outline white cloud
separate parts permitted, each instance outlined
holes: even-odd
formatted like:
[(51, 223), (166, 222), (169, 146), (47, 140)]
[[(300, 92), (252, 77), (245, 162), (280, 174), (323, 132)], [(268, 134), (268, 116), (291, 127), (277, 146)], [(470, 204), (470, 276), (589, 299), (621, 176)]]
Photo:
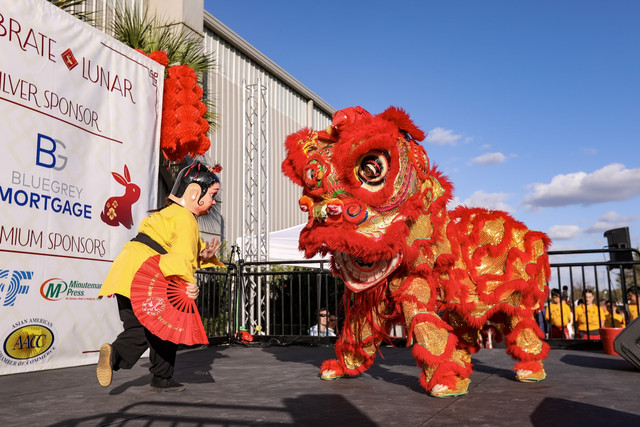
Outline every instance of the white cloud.
[(579, 172), (554, 176), (549, 184), (536, 183), (531, 186), (533, 189), (531, 193), (525, 196), (524, 201), (525, 206), (530, 209), (553, 206), (564, 206), (576, 204), (583, 205), (590, 205), (605, 202), (629, 199), (640, 195), (640, 169), (626, 169), (623, 164), (615, 163), (606, 166), (592, 173)]
[(629, 223), (638, 220), (638, 215), (628, 216), (620, 216), (617, 212), (613, 211), (609, 211), (604, 214), (593, 224), (584, 231), (590, 234), (603, 233), (603, 232), (611, 229), (623, 227), (628, 226)]
[(624, 216), (620, 216), (617, 212), (613, 211), (608, 211), (599, 218), (602, 221), (613, 223), (629, 222), (634, 221), (638, 219), (638, 215)]
[(471, 160), (472, 163), (480, 165), (487, 165), (498, 164), (502, 163), (506, 160), (506, 156), (498, 151), (494, 153), (487, 153), (477, 157)]
[(453, 130), (449, 130), (439, 127), (432, 129), (427, 135), (426, 140), (427, 143), (431, 143), (437, 145), (455, 145), (459, 142), (463, 135), (453, 133)]
[(447, 205), (447, 209), (450, 211), (454, 209), (456, 207), (461, 204), (461, 203), (460, 199), (456, 196), (454, 196), (449, 202)]
[(570, 240), (580, 233), (581, 228), (575, 225), (556, 225), (549, 228), (547, 232), (548, 236), (553, 240)]
[(462, 204), (471, 207), (481, 207), (489, 209), (505, 211), (509, 213), (514, 213), (515, 209), (508, 205), (505, 201), (509, 196), (504, 193), (486, 193), (481, 190), (475, 192), (468, 198), (462, 202)]

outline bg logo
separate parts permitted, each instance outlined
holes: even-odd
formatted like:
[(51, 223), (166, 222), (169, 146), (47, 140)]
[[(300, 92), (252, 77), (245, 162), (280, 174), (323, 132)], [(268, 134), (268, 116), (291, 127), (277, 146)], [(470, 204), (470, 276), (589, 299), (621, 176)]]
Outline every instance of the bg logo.
[(36, 165), (47, 168), (52, 168), (59, 171), (64, 169), (66, 166), (68, 158), (62, 154), (55, 155), (56, 151), (64, 151), (59, 148), (66, 149), (64, 143), (59, 140), (54, 139), (45, 135), (38, 133), (37, 142), (36, 161)]
[(43, 298), (50, 301), (56, 301), (62, 299), (65, 295), (69, 287), (66, 282), (59, 278), (53, 278), (46, 281), (41, 285), (40, 289), (40, 293)]
[[(3, 307), (13, 306), (19, 294), (26, 294), (30, 286), (21, 284), (21, 281), (26, 280), (30, 280), (33, 276), (33, 271), (20, 271), (14, 270), (12, 274), (10, 275), (11, 270), (0, 269), (0, 300)], [(6, 281), (10, 276), (8, 284)]]
[(38, 324), (31, 324), (20, 327), (9, 334), (4, 344), (4, 351), (10, 358), (22, 360), (34, 358), (46, 352), (52, 347), (54, 340), (53, 332), (46, 326)]

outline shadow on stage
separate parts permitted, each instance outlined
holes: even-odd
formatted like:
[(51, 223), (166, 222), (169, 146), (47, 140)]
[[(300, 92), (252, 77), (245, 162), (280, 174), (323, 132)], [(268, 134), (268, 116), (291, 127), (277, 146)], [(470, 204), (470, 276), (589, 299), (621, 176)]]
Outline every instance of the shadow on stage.
[(609, 370), (622, 371), (630, 371), (637, 372), (633, 365), (621, 358), (616, 358), (592, 356), (585, 354), (567, 354), (560, 358), (561, 362), (572, 366), (611, 371)]
[(577, 402), (565, 399), (557, 398), (545, 398), (537, 407), (531, 416), (532, 425), (537, 427), (572, 426), (597, 426), (614, 425), (625, 426), (640, 425), (640, 416), (633, 414), (592, 404)]
[[(340, 395), (316, 395), (311, 394), (293, 398), (284, 398), (282, 407), (267, 407), (260, 405), (250, 405), (244, 404), (232, 405), (198, 404), (146, 401), (129, 405), (116, 412), (102, 413), (90, 416), (66, 420), (50, 425), (50, 427), (67, 427), (85, 425), (105, 425), (120, 424), (133, 421), (151, 425), (161, 424), (166, 425), (194, 425), (198, 426), (213, 425), (238, 425), (238, 418), (234, 415), (239, 411), (245, 414), (246, 418), (256, 420), (243, 425), (270, 425), (260, 421), (264, 417), (277, 412), (279, 418), (290, 416), (291, 422), (276, 422), (272, 424), (298, 426), (356, 425), (360, 427), (378, 426), (373, 421)], [(161, 414), (159, 410), (154, 411), (154, 406), (163, 409), (172, 408), (176, 415)], [(218, 416), (198, 416), (198, 414), (213, 414), (218, 414)], [(189, 416), (184, 413), (194, 414)]]

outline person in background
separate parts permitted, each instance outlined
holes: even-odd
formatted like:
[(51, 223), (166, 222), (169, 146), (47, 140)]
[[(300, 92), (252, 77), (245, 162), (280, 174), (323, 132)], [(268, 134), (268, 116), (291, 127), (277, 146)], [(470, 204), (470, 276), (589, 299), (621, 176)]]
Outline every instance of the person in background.
[(326, 308), (321, 308), (318, 312), (318, 323), (314, 325), (310, 328), (309, 335), (314, 336), (336, 336), (335, 331), (328, 326), (328, 318), (330, 314)]
[(339, 335), (339, 333), (337, 321), (337, 316), (332, 314), (330, 314), (328, 320), (328, 327), (329, 329), (334, 331), (335, 335)]
[(149, 348), (150, 371), (153, 375), (149, 390), (159, 392), (177, 392), (185, 390), (185, 386), (173, 380), (177, 344), (162, 339), (152, 333), (140, 323), (133, 310), (130, 298), (133, 278), (143, 263), (151, 257), (161, 253), (159, 266), (164, 276), (177, 276), (188, 283), (186, 293), (189, 298), (196, 299), (199, 293), (194, 274), (197, 269), (215, 266), (224, 266), (214, 255), (220, 244), (215, 238), (205, 244), (201, 239), (196, 217), (207, 214), (215, 203), (215, 198), (220, 189), (220, 181), (212, 169), (198, 162), (194, 163), (180, 171), (164, 208), (154, 211), (142, 220), (136, 237), (126, 244), (114, 261), (98, 295), (99, 298), (115, 294), (124, 329), (111, 344), (106, 343), (101, 346), (96, 372), (99, 384), (104, 387), (111, 385), (113, 371), (132, 368), (145, 351)]
[(633, 286), (627, 289), (627, 296), (628, 300), (629, 314), (630, 322), (637, 318), (639, 313), (638, 296), (639, 289), (638, 286)]
[(596, 340), (600, 339), (600, 333), (599, 329), (604, 326), (605, 315), (604, 310), (594, 303), (594, 295), (592, 289), (586, 289), (583, 293), (582, 302), (576, 306), (575, 311), (576, 339)]
[(571, 308), (567, 303), (561, 300), (560, 290), (554, 288), (551, 292), (552, 301), (548, 306), (545, 316), (546, 321), (550, 324), (549, 336), (552, 338), (561, 338), (570, 339), (570, 332), (568, 326), (571, 321)]
[(605, 317), (604, 326), (610, 328), (624, 328), (626, 325), (624, 313), (618, 306), (612, 307), (612, 303), (610, 301), (606, 301), (604, 308), (605, 312)]
[(546, 308), (544, 305), (540, 307), (540, 309), (535, 311), (534, 316), (539, 326), (541, 331), (547, 336), (548, 332), (548, 324), (547, 319), (548, 317), (546, 312)]

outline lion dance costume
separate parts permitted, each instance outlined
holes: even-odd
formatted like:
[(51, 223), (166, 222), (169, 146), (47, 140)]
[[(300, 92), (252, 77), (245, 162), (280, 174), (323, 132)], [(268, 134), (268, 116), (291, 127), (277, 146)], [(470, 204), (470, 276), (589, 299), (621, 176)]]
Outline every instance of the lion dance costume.
[(548, 292), (547, 281), (550, 274), (547, 251), (550, 241), (545, 234), (528, 229), (505, 212), (463, 207), (448, 211), (447, 204), (452, 196), (452, 184), (430, 162), (420, 142), (426, 137), (403, 110), (392, 107), (375, 117), (359, 106), (335, 112), (331, 126), (325, 131), (302, 130), (287, 137), (285, 144), (288, 153), (281, 167), (285, 175), (304, 188), (299, 207), (309, 213), (309, 222), (301, 232), (299, 243), (306, 256), (331, 253), (331, 270), (345, 282), (345, 326), (335, 345), (337, 359), (324, 361), (320, 378), (328, 380), (361, 373), (372, 365), (379, 344), (387, 338), (390, 325), (403, 322), (416, 362), (421, 368), (420, 383), (432, 396), (445, 397), (467, 394), (472, 369), (471, 354), (479, 350), (479, 332), (487, 325), (492, 325), (505, 340), (507, 351), (517, 362), (514, 367), (517, 380), (525, 382), (542, 381), (546, 375), (542, 364), (549, 349), (534, 318), (534, 312), (543, 306)]

